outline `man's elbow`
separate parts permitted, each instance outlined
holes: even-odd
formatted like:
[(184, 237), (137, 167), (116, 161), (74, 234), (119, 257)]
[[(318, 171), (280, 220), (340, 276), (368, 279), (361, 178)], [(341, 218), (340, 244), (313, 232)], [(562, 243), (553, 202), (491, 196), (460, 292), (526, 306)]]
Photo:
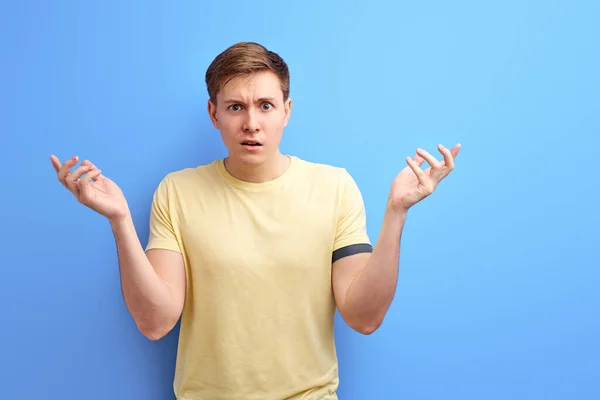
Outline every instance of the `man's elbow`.
[(160, 323), (148, 324), (137, 323), (137, 327), (140, 333), (147, 338), (152, 341), (157, 341), (165, 337), (175, 326), (178, 320)]
[(143, 336), (152, 341), (157, 341), (161, 339), (169, 333), (169, 331), (167, 330), (160, 330), (156, 329), (152, 330), (146, 329), (139, 329)]
[(383, 322), (383, 318), (352, 318), (348, 317), (344, 318), (349, 326), (355, 331), (361, 334), (366, 335), (370, 335), (378, 330), (381, 326)]
[(378, 330), (381, 325), (381, 322), (376, 322), (372, 323), (364, 323), (351, 325), (352, 328), (357, 332), (364, 335), (370, 335)]

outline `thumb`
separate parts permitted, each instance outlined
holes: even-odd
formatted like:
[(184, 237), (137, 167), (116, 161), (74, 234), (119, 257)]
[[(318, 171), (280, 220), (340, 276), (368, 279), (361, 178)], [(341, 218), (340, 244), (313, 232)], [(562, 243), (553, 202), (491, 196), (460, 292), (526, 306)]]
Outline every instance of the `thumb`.
[(91, 199), (92, 195), (92, 190), (94, 190), (92, 186), (92, 180), (96, 181), (98, 176), (101, 174), (101, 170), (97, 169), (94, 169), (89, 172), (78, 182), (79, 190), (79, 197), (81, 202), (85, 203)]
[(94, 181), (99, 181), (105, 178), (103, 174), (102, 176), (102, 171), (95, 166), (95, 164), (91, 163), (90, 163), (92, 167), (94, 172), (97, 171), (98, 171), (98, 174), (94, 174), (96, 175), (91, 179), (94, 179)]
[(413, 159), (418, 166), (421, 166), (424, 161), (424, 158), (416, 154), (413, 158)]

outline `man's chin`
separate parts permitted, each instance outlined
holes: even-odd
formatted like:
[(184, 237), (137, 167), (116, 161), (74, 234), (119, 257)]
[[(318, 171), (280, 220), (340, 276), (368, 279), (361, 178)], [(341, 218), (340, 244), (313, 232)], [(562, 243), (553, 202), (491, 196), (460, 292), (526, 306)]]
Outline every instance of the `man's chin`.
[(230, 153), (229, 157), (228, 157), (230, 161), (241, 164), (249, 166), (255, 166), (263, 164), (268, 158), (268, 154), (263, 151), (258, 152), (242, 152)]

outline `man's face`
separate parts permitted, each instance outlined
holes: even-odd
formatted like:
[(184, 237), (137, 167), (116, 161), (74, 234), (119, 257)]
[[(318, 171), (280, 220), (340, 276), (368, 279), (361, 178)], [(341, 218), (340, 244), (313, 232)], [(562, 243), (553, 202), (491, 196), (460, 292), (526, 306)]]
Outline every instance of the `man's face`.
[(248, 76), (242, 76), (231, 79), (218, 93), (216, 105), (209, 101), (208, 108), (209, 114), (216, 129), (220, 130), (223, 141), (229, 152), (229, 157), (241, 163), (254, 165), (261, 164), (277, 153), (283, 130), (289, 120), (291, 108), (291, 100), (284, 101), (279, 79), (274, 73), (267, 71)]

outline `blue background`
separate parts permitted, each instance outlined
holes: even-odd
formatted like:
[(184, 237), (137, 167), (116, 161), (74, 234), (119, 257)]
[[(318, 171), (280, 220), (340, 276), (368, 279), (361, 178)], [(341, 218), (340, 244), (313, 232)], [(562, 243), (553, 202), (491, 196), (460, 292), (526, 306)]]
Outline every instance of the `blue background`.
[(598, 136), (600, 125), (600, 4), (593, 1), (524, 1), (326, 2), (124, 2), (111, 0), (99, 2), (37, 1), (3, 2), (0, 6), (1, 169), (0, 390), (1, 399), (171, 399), (177, 331), (155, 343), (139, 334), (122, 301), (114, 242), (107, 220), (79, 204), (57, 181), (48, 157), (53, 152), (63, 160), (74, 155), (91, 160), (122, 187), (131, 206), (142, 243), (146, 244), (151, 196), (161, 178), (169, 171), (208, 162), (226, 153), (206, 114), (205, 70), (215, 55), (237, 41), (257, 41), (280, 53), (290, 65), (293, 117), (284, 135), (282, 150), (310, 160), (344, 166), (354, 175), (365, 197), (371, 237), (376, 241), (391, 180), (418, 146), (434, 151), (437, 144), (464, 144), (453, 174), (440, 185), (434, 195), (411, 209), (403, 236), (400, 279), (396, 297), (383, 326), (372, 336), (361, 336), (336, 320), (342, 399), (600, 399), (600, 302)]

